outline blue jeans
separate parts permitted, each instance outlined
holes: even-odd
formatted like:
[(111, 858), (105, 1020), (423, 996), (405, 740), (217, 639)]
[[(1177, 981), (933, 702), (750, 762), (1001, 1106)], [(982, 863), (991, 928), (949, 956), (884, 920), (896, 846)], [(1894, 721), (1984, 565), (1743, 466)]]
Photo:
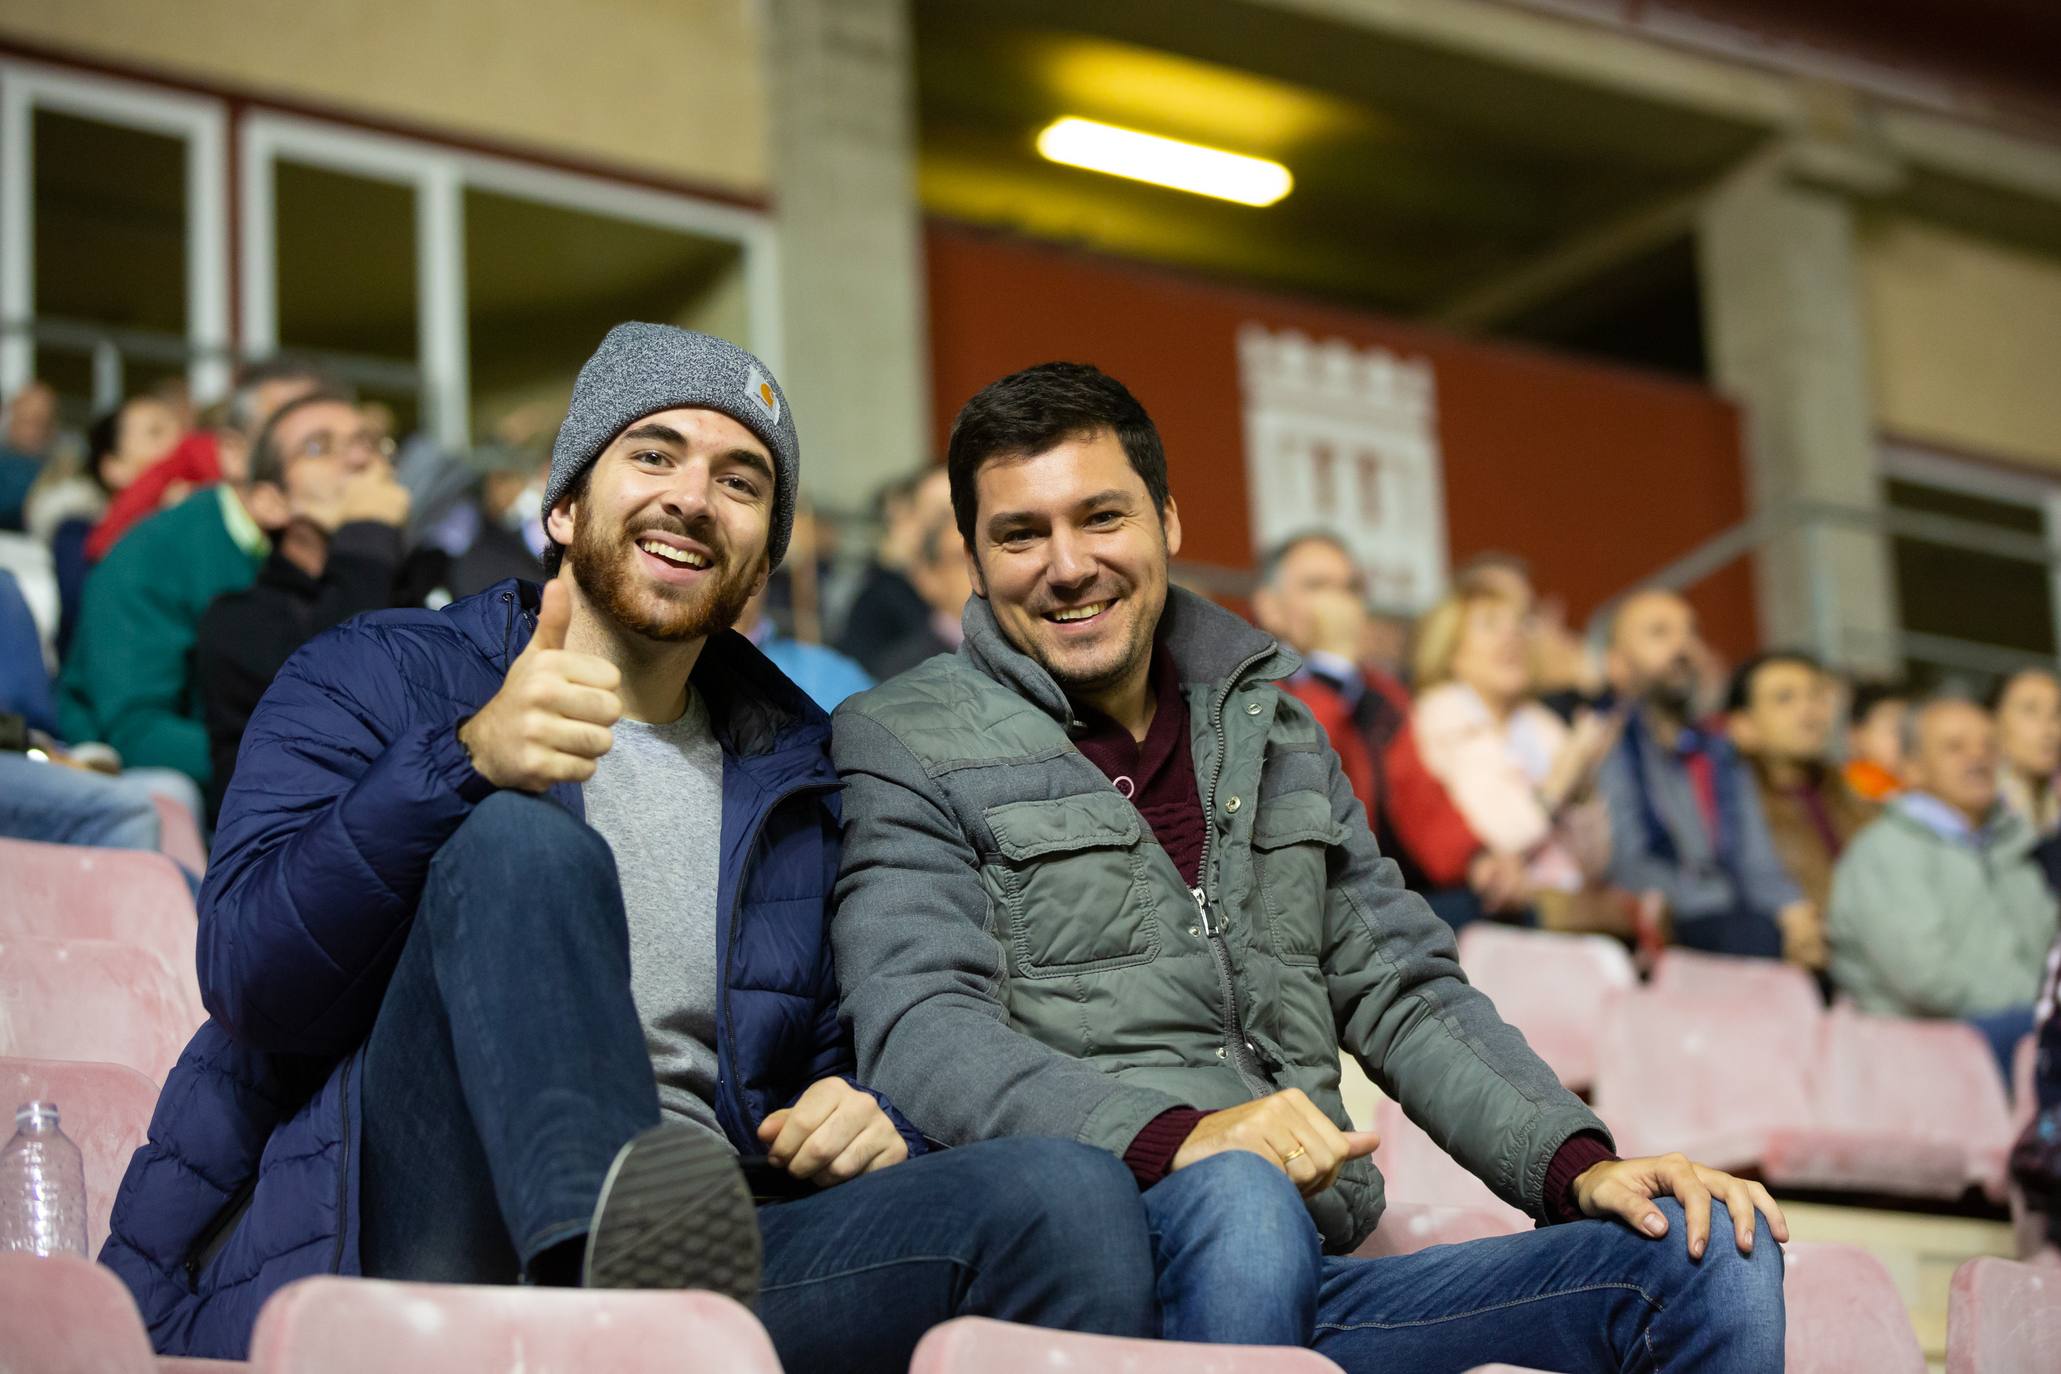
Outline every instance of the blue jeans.
[(1783, 958), (1783, 942), (1780, 928), (1773, 915), (1741, 906), (1731, 911), (1694, 917), (1678, 917), (1674, 923), (1673, 944), (1694, 950), (1739, 957)]
[(1784, 1355), (1783, 1260), (1764, 1220), (1759, 1222), (1752, 1256), (1739, 1255), (1724, 1205), (1713, 1204), (1711, 1241), (1701, 1262), (1688, 1258), (1682, 1209), (1671, 1198), (1659, 1201), (1671, 1228), (1663, 1240), (1648, 1239), (1615, 1222), (1591, 1220), (1383, 1258), (1326, 1257), (1293, 1185), (1273, 1164), (1247, 1152), (1210, 1157), (1161, 1181), (1144, 1195), (1158, 1270), (1163, 1335), (1174, 1340), (1311, 1346), (1353, 1374), (1394, 1371), (1441, 1374), (1499, 1362), (1576, 1374), (1692, 1370), (1702, 1374), (1781, 1374)]
[[(628, 932), (611, 852), (602, 837), (555, 803), (504, 792), (485, 799), (438, 852), (364, 1053), (361, 1253), (363, 1272), (380, 1277), (479, 1283), (515, 1282), (544, 1251), (582, 1238), (608, 1167), (620, 1145), (661, 1119), (653, 1071), (630, 992)], [(1151, 1255), (1135, 1182), (1114, 1156), (1066, 1141), (1021, 1138), (937, 1153), (759, 1212), (765, 1258), (759, 1311), (788, 1369), (903, 1370), (924, 1330), (953, 1316), (972, 1315), (1119, 1335), (1150, 1335), (1155, 1327)]]
[(148, 788), (132, 779), (32, 760), (22, 753), (0, 752), (0, 836), (34, 841), (156, 851), (160, 842), (161, 825)]
[(1965, 1022), (1980, 1033), (1996, 1058), (2008, 1095), (2013, 1095), (2013, 1061), (2018, 1043), (2035, 1030), (2035, 1008), (2029, 1004), (1968, 1017)]

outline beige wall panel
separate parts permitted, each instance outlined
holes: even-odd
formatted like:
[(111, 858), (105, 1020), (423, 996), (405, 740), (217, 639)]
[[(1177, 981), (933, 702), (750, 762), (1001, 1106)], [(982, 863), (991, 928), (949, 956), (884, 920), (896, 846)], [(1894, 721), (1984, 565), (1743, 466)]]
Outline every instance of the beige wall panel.
[(1878, 419), (1883, 430), (1967, 452), (2061, 469), (2061, 261), (2011, 250), (1907, 220), (1885, 218), (1865, 234), (1862, 258)]
[(601, 163), (753, 196), (766, 190), (765, 88), (759, 7), (750, 0), (354, 0), (339, 4), (299, 5), (280, 0), (12, 0), (0, 9), (0, 37), (98, 59), (448, 133), (528, 146), (568, 159)]

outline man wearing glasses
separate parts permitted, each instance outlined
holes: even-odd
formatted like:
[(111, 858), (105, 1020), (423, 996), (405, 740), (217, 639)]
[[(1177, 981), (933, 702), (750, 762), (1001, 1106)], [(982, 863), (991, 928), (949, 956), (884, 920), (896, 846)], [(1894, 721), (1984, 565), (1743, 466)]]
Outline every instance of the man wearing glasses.
[(432, 578), (424, 575), (422, 558), (404, 557), (402, 531), (411, 505), (408, 491), (397, 481), (390, 460), (393, 444), (339, 393), (319, 391), (288, 402), (271, 417), (253, 444), (249, 478), (238, 495), (256, 524), (271, 537), (271, 550), (252, 585), (216, 598), (200, 622), (195, 655), (197, 689), (207, 731), (211, 770), (207, 794), (211, 821), (227, 788), (245, 727), (267, 687), (290, 656), (309, 639), (361, 612), (419, 603)]

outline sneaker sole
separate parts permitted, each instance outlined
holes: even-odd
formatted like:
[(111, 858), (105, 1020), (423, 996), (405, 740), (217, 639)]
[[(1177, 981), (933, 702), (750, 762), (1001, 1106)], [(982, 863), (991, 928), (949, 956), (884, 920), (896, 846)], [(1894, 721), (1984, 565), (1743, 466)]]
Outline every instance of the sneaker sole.
[(612, 1289), (700, 1289), (718, 1292), (752, 1307), (759, 1288), (762, 1250), (754, 1206), (735, 1156), (720, 1142), (693, 1126), (671, 1123), (648, 1129), (623, 1146), (604, 1180), (588, 1235), (583, 1273), (585, 1287)]

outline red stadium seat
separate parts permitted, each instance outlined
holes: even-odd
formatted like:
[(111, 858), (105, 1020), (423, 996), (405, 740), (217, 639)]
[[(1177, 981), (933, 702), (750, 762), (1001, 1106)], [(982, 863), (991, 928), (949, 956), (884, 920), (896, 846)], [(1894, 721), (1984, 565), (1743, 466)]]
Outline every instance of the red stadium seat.
[[(96, 1254), (106, 1235), (114, 1195), (136, 1148), (144, 1143), (158, 1088), (135, 1070), (114, 1064), (0, 1058), (0, 1110), (9, 1122), (20, 1103), (41, 1099), (58, 1105), (63, 1132), (79, 1147), (83, 1158), (88, 1198), (88, 1254)], [(13, 1130), (11, 1125), (0, 1124), (0, 1133)]]
[(1459, 937), (1460, 962), (1470, 981), (1492, 1000), (1503, 1019), (1521, 1031), (1531, 1046), (1570, 1089), (1586, 1090), (1594, 1080), (1597, 1053), (1609, 1004), (1638, 985), (1630, 957), (1618, 942), (1603, 936), (1532, 931), (1486, 922), (1469, 923)]
[(2011, 1142), (2011, 1116), (1993, 1056), (1977, 1032), (1959, 1023), (1869, 1016), (1841, 1007), (1829, 1014), (1814, 1087), (1818, 1121), (1808, 1128), (1775, 1133), (1764, 1162), (1769, 1180), (1783, 1184), (1955, 1199), (1976, 1184), (2002, 1199), (2005, 1156)]
[(1787, 1028), (1801, 1042), (1811, 1036), (1825, 1008), (1816, 984), (1801, 968), (1774, 961), (1717, 955), (1677, 947), (1664, 950), (1655, 966), (1649, 990), (1677, 1002), (1693, 1001), (1715, 1003), (1737, 1014), (1772, 1020)]
[(193, 814), (186, 806), (161, 795), (153, 795), (153, 801), (161, 822), (160, 851), (197, 875), (204, 873), (207, 859), (206, 851), (198, 824)]
[(113, 1273), (88, 1260), (68, 1255), (42, 1257), (20, 1253), (0, 1253), (0, 1369), (10, 1374), (156, 1374), (154, 1356), (142, 1320), (128, 1290)]
[(1068, 1370), (1093, 1371), (1097, 1374), (1326, 1374), (1343, 1374), (1336, 1364), (1308, 1350), (1283, 1347), (1253, 1347), (1128, 1339), (1064, 1332), (980, 1318), (955, 1319), (932, 1329), (920, 1342), (910, 1366), (910, 1374), (1045, 1374)]
[(0, 878), (11, 898), (0, 910), (0, 939), (18, 935), (106, 940), (156, 951), (176, 974), (192, 979), (195, 964), (196, 916), (190, 889), (171, 861), (159, 853), (0, 839)]
[(729, 1298), (706, 1292), (596, 1290), (479, 1286), (320, 1277), (293, 1283), (273, 1296), (259, 1314), (251, 1344), (251, 1361), (258, 1374), (504, 1374), (517, 1370), (605, 1371), (616, 1374), (780, 1374), (780, 1365), (767, 1333), (747, 1309)]
[(1865, 1251), (1849, 1246), (1798, 1242), (1786, 1247), (1785, 1297), (1787, 1306), (1786, 1367), (1790, 1374), (1924, 1374), (1926, 1364), (1899, 1293), (1881, 1261)]
[(159, 1084), (204, 1018), (196, 996), (169, 971), (156, 953), (107, 941), (88, 939), (58, 940), (20, 937), (0, 939), (0, 1056), (33, 1059), (65, 1059), (125, 1065)]
[(1382, 1173), (1389, 1197), (1441, 1208), (1459, 1209), (1499, 1219), (1507, 1230), (1530, 1229), (1532, 1223), (1522, 1212), (1497, 1198), (1487, 1186), (1447, 1154), (1420, 1128), (1409, 1121), (1397, 1102), (1384, 1098), (1377, 1107), (1373, 1126), (1382, 1141), (1373, 1158)]
[(252, 1367), (249, 1363), (233, 1361), (171, 1357), (159, 1357), (157, 1364), (157, 1374), (250, 1374)]
[(1408, 1202), (1389, 1202), (1375, 1233), (1353, 1252), (1355, 1257), (1370, 1258), (1409, 1254), (1438, 1245), (1456, 1243), (1516, 1233), (1531, 1228), (1529, 1222), (1507, 1206), (1499, 1211), (1430, 1205)]
[(2061, 1368), (2061, 1264), (2025, 1264), (1994, 1258), (1979, 1258), (1963, 1264), (1955, 1273), (1950, 1290), (1947, 1374), (2052, 1374)]
[(1677, 1150), (1712, 1167), (1735, 1170), (1758, 1162), (1774, 1132), (1807, 1128), (1815, 1122), (1807, 1066), (1814, 1058), (1817, 1017), (1800, 1033), (1794, 1013), (1770, 1015), (1699, 995), (1684, 999), (1648, 989), (1618, 998), (1607, 1019), (1594, 1096), (1597, 1112), (1611, 1128), (1620, 1154), (1632, 1157)]

